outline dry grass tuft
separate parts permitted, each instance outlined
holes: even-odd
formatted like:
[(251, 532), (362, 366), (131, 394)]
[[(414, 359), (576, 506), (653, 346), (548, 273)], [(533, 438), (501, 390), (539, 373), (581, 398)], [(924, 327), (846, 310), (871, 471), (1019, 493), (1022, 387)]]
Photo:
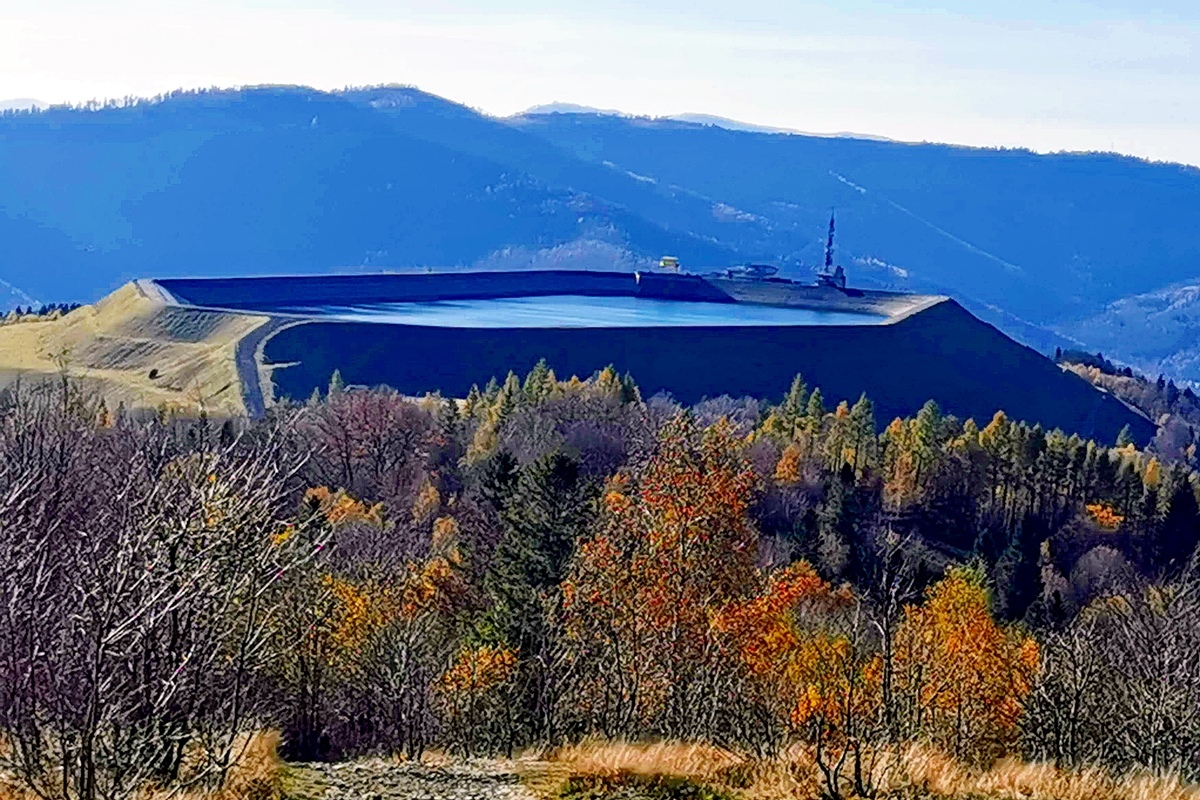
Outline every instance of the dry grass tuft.
[[(879, 753), (873, 775), (882, 796), (917, 798), (992, 798), (1007, 800), (1200, 800), (1200, 786), (1187, 784), (1177, 778), (1139, 774), (1117, 777), (1099, 769), (1063, 770), (1052, 765), (1005, 759), (986, 769), (972, 769), (934, 748), (914, 744), (898, 753)], [(810, 748), (797, 745), (774, 759), (755, 759), (708, 745), (683, 743), (634, 743), (591, 741), (552, 752), (551, 760), (576, 776), (612, 778), (624, 775), (686, 778), (747, 800), (817, 800), (823, 796), (819, 773)]]
[(240, 750), (240, 758), (231, 771), (224, 786), (214, 792), (189, 792), (177, 796), (184, 800), (278, 800), (281, 795), (282, 761), (278, 753), (280, 734), (274, 730), (252, 734)]
[[(275, 732), (260, 732), (249, 736), (236, 747), (235, 753), (241, 755), (231, 770), (224, 785), (217, 789), (192, 789), (183, 791), (148, 788), (138, 794), (137, 800), (281, 800), (282, 762), (278, 755), (279, 734)], [(0, 800), (37, 800), (36, 796), (0, 774)]]
[(747, 758), (708, 744), (669, 742), (636, 743), (589, 740), (579, 744), (560, 748), (551, 755), (552, 760), (566, 765), (577, 775), (612, 777), (623, 775), (636, 775), (650, 777), (680, 777), (702, 782), (721, 782), (731, 771), (748, 764)]
[(1101, 769), (1064, 770), (1048, 763), (1028, 763), (1013, 759), (1001, 760), (985, 771), (968, 769), (948, 756), (928, 747), (912, 746), (903, 753), (888, 788), (917, 787), (934, 796), (955, 797), (1021, 798), (1031, 800), (1200, 800), (1200, 787), (1185, 783), (1176, 777), (1135, 774), (1117, 777)]

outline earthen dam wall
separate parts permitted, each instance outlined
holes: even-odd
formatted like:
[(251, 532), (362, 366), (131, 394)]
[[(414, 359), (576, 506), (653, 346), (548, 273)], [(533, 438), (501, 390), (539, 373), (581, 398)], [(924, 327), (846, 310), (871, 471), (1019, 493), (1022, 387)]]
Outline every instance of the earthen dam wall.
[[(521, 375), (542, 358), (561, 376), (588, 376), (608, 365), (633, 375), (647, 397), (661, 390), (686, 403), (721, 394), (778, 399), (800, 372), (811, 386), (819, 386), (830, 405), (866, 394), (874, 401), (878, 423), (914, 413), (930, 398), (947, 412), (985, 424), (998, 409), (1015, 418), (1111, 442), (1126, 423), (1140, 441), (1153, 436), (1154, 425), (1133, 410), (970, 314), (953, 300), (941, 297), (819, 288), (781, 282), (707, 279), (689, 275), (563, 272), (465, 273), (158, 281), (165, 294), (177, 303), (274, 315), (277, 323), (256, 347), (256, 357), (272, 369), (274, 397), (300, 399), (326, 386), (335, 368), (348, 384), (387, 385), (412, 396), (438, 390), (448, 396), (464, 396), (471, 386), (514, 370)], [(304, 313), (304, 307), (535, 296), (541, 295), (623, 296), (800, 307), (875, 314), (885, 318), (880, 324), (638, 327), (458, 327), (334, 320)]]

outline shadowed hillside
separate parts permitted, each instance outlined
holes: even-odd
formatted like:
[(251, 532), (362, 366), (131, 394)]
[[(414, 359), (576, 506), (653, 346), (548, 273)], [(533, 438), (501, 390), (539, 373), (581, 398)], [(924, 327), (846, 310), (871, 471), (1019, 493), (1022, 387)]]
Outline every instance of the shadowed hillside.
[[(696, 262), (724, 262), (730, 258), (722, 247), (682, 231), (674, 232), (602, 199), (458, 148), (449, 132), (461, 129), (449, 107), (483, 128), (531, 142), (534, 149), (552, 149), (540, 141), (441, 101), (432, 114), (445, 135), (409, 134), (388, 116), (349, 98), (300, 88), (179, 95), (157, 103), (93, 111), (61, 110), (0, 117), (0, 231), (7, 245), (3, 266), (6, 279), (36, 298), (91, 300), (128, 278), (149, 274), (214, 275), (372, 269), (428, 265), (468, 265), (516, 249), (531, 252), (582, 241), (600, 245), (608, 262), (631, 246), (646, 259), (670, 250)], [(483, 142), (483, 137), (465, 129), (465, 139)]]

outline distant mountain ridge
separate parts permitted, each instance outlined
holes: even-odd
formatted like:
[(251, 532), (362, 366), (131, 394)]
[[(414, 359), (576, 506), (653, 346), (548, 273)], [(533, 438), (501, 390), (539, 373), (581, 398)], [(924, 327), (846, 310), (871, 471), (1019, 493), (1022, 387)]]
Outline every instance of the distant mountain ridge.
[(862, 139), (874, 141), (896, 141), (887, 137), (849, 132), (821, 133), (805, 131), (792, 128), (761, 125), (709, 114), (697, 113), (684, 113), (667, 116), (666, 119), (703, 125), (707, 125), (737, 131), (757, 133), (769, 133), (786, 134), (816, 137), (849, 138)]
[[(1200, 169), (1104, 154), (1061, 155), (738, 129), (746, 124), (689, 114), (683, 121), (579, 112), (566, 105), (500, 120), (410, 87), (386, 86), (330, 93), (292, 86), (176, 93), (154, 102), (90, 110), (59, 108), (0, 116), (0, 278), (28, 295), (49, 302), (92, 301), (131, 277), (372, 271), (430, 267), (534, 268), (542, 266), (638, 269), (668, 252), (698, 271), (753, 261), (775, 263), (786, 276), (808, 279), (821, 261), (830, 207), (838, 209), (838, 257), (855, 285), (950, 294), (983, 318), (1045, 351), (1058, 343), (1087, 346), (1104, 326), (1084, 325), (1112, 304), (1200, 278)], [(1197, 344), (1200, 336), (1186, 327), (1170, 351), (1137, 362), (1200, 381), (1200, 368), (1169, 357)], [(1132, 339), (1158, 330), (1132, 311), (1123, 317), (1129, 336), (1107, 336), (1105, 355), (1131, 361)]]
[(32, 98), (16, 98), (18, 99), (0, 100), (0, 112), (11, 111), (39, 110), (43, 110), (49, 107), (48, 104)]
[[(668, 120), (721, 128), (729, 130), (758, 133), (791, 134), (814, 137), (854, 138), (875, 141), (896, 141), (887, 137), (849, 132), (821, 133), (804, 131), (792, 128), (756, 124), (711, 114), (689, 112), (658, 117), (641, 117), (645, 119)], [(579, 114), (620, 117), (629, 119), (638, 117), (633, 114), (614, 109), (603, 109), (579, 104), (560, 102), (555, 102), (534, 106), (514, 116), (519, 117), (553, 114)]]

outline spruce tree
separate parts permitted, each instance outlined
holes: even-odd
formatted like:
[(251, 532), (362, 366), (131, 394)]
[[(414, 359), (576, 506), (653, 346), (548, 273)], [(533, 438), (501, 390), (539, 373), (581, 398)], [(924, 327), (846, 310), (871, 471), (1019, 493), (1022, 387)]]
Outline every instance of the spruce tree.
[(483, 398), (477, 384), (472, 385), (465, 399), (463, 409), (463, 417), (466, 419), (473, 419), (479, 411)]
[(576, 541), (583, 537), (590, 522), (593, 494), (591, 486), (581, 475), (577, 460), (555, 451), (521, 470), (513, 482), (507, 484), (501, 516), (503, 531), (484, 576), (484, 588), (492, 602), (481, 623), (482, 628), (520, 653), (523, 673), (514, 700), (515, 717), (527, 724), (536, 738), (550, 735), (555, 689), (547, 665), (554, 650), (554, 628), (548, 623), (556, 617), (561, 598), (559, 590)]
[(849, 426), (849, 438), (854, 451), (854, 461), (853, 465), (856, 475), (872, 467), (875, 459), (876, 425), (872, 403), (864, 392), (850, 409)]
[(523, 404), (524, 396), (520, 380), (514, 372), (510, 371), (503, 385), (500, 389), (495, 403), (494, 408), (499, 419), (504, 419), (508, 416), (519, 406)]
[(860, 523), (861, 509), (855, 489), (855, 477), (849, 465), (843, 465), (830, 482), (824, 500), (817, 511), (818, 549), (822, 562), (823, 570), (829, 578), (842, 578), (853, 581), (861, 576), (864, 559), (864, 543), (860, 534)]
[(621, 402), (624, 404), (638, 404), (642, 402), (642, 398), (639, 387), (631, 374), (627, 372), (622, 375), (621, 380)]
[(994, 578), (999, 594), (998, 610), (1005, 619), (1014, 620), (1022, 618), (1041, 592), (1041, 578), (1040, 561), (1041, 547), (1047, 533), (1041, 521), (1032, 515), (1026, 515), (1014, 529), (1005, 550), (1001, 555), (994, 571)]
[(780, 408), (781, 412), (790, 420), (798, 420), (805, 412), (808, 397), (806, 384), (802, 374), (798, 373), (794, 378), (790, 388)]
[(500, 391), (500, 385), (494, 375), (489, 380), (485, 386), (483, 393), (483, 397), (486, 402), (486, 405), (490, 408), (494, 405)]

